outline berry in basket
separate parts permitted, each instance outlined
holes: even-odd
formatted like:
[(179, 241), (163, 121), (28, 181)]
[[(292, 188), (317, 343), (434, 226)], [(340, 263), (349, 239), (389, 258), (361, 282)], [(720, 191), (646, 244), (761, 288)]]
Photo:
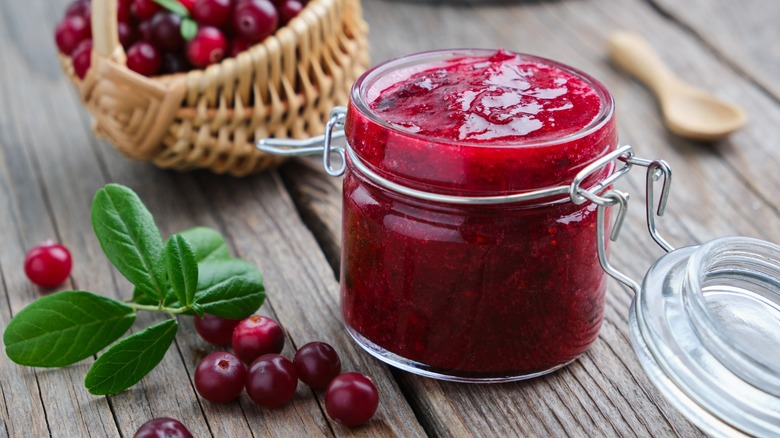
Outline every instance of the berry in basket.
[[(63, 72), (72, 81), (86, 110), (92, 115), (94, 132), (128, 158), (149, 162), (163, 168), (179, 170), (208, 169), (216, 173), (244, 176), (273, 168), (285, 160), (258, 150), (255, 145), (260, 137), (303, 138), (322, 134), (332, 107), (347, 104), (351, 84), (369, 66), (367, 32), (360, 0), (229, 0), (230, 16), (218, 27), (197, 22), (201, 0), (71, 0), (67, 15), (57, 32), (58, 56)], [(233, 21), (244, 10), (264, 10), (273, 16), (253, 14), (240, 20), (245, 34), (236, 29)], [(261, 24), (271, 22), (274, 29), (262, 31)], [(204, 40), (196, 39), (199, 34), (205, 34)]]
[[(118, 0), (117, 23), (118, 38), (127, 53), (127, 67), (146, 76), (177, 73), (195, 68), (204, 68), (220, 61), (227, 56), (235, 56), (253, 45), (262, 41), (301, 12), (305, 5), (305, 1), (297, 0)], [(89, 67), (91, 40), (91, 0), (73, 0), (66, 9), (65, 16), (56, 28), (55, 39), (60, 52), (72, 58), (76, 75), (83, 80)]]

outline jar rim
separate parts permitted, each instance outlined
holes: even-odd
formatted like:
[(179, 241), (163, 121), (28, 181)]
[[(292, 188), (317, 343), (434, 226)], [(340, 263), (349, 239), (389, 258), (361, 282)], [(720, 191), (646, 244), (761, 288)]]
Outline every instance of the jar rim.
[(479, 49), (459, 48), (457, 49), (443, 49), (420, 52), (395, 58), (376, 65), (363, 73), (355, 82), (351, 90), (350, 103), (361, 113), (373, 122), (399, 135), (415, 139), (439, 143), (445, 141), (450, 145), (480, 148), (520, 148), (547, 147), (571, 142), (588, 136), (603, 128), (614, 116), (614, 98), (604, 85), (592, 76), (568, 65), (544, 57), (511, 51), (506, 51), (523, 59), (559, 69), (584, 81), (594, 90), (599, 98), (600, 107), (599, 111), (592, 121), (577, 131), (568, 135), (502, 143), (465, 141), (418, 134), (400, 128), (386, 121), (370, 109), (367, 98), (368, 92), (377, 80), (392, 72), (417, 66), (431, 67), (436, 62), (464, 56), (490, 56), (496, 53), (496, 49)]
[[(727, 320), (717, 314), (715, 308), (726, 305), (732, 308), (749, 303), (760, 305), (762, 309), (772, 308), (780, 314), (776, 301), (780, 296), (776, 289), (780, 276), (780, 245), (748, 237), (723, 237), (703, 244), (692, 254), (688, 261), (683, 285), (688, 312), (703, 344), (734, 372), (744, 379), (780, 397), (780, 365), (761, 356), (762, 352), (746, 341), (745, 333), (735, 336), (726, 330), (736, 324), (756, 325), (761, 318), (754, 314), (751, 322), (736, 319), (729, 311)], [(710, 303), (707, 296), (725, 296), (729, 301)], [(765, 290), (769, 297), (758, 294), (758, 290)]]

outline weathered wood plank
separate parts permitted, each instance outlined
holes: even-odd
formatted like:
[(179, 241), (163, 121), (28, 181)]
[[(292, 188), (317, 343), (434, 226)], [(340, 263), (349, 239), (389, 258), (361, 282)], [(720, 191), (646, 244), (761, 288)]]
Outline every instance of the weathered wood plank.
[[(87, 130), (88, 123), (73, 91), (59, 73), (53, 48), (47, 35), (46, 43), (50, 45), (36, 61), (38, 77), (19, 86), (12, 80), (2, 81), (8, 87), (2, 91), (20, 117), (3, 117), (2, 121), (26, 133), (25, 139), (12, 138), (2, 142), (4, 152), (23, 148), (24, 153), (12, 157), (34, 162), (24, 167), (16, 163), (6, 164), (18, 181), (5, 192), (18, 203), (30, 199), (41, 201), (33, 208), (23, 205), (7, 210), (9, 215), (19, 211), (32, 217), (17, 221), (36, 234), (48, 229), (73, 249), (75, 262), (72, 286), (126, 298), (131, 290), (129, 284), (114, 272), (103, 256), (89, 226), (89, 205), (94, 191), (107, 181), (123, 182), (136, 189), (157, 217), (164, 235), (186, 227), (203, 224), (220, 228), (220, 224), (263, 217), (262, 206), (251, 205), (243, 217), (230, 210), (210, 210), (205, 198), (194, 191), (197, 184), (192, 176), (161, 171), (144, 164), (132, 163), (93, 139)], [(34, 386), (18, 392), (38, 404), (38, 409), (24, 409), (32, 414), (29, 426), (15, 419), (14, 423), (36, 432), (35, 436), (48, 434), (44, 411), (55, 413), (57, 422), (64, 424), (50, 433), (69, 436), (100, 434), (102, 423), (113, 427), (112, 431), (104, 430), (101, 435), (131, 435), (141, 423), (153, 417), (169, 416), (183, 420), (195, 435), (233, 436), (268, 435), (282, 436), (327, 435), (348, 433), (327, 420), (321, 406), (323, 394), (314, 394), (301, 384), (295, 401), (282, 409), (268, 410), (259, 408), (244, 395), (239, 403), (215, 405), (199, 400), (192, 386), (191, 377), (198, 359), (214, 348), (197, 338), (189, 318), (180, 318), (181, 328), (177, 341), (158, 368), (131, 390), (108, 399), (89, 397), (81, 382), (89, 363), (61, 370), (47, 371), (46, 379), (72, 386), (70, 392), (42, 385), (38, 391), (35, 370), (17, 367), (4, 358), (3, 369), (28, 374), (27, 380), (17, 377), (8, 380)], [(271, 179), (261, 185), (278, 196), (271, 211), (284, 211), (284, 216), (273, 219), (288, 221), (293, 228), (292, 235), (303, 231), (304, 236), (285, 241), (279, 236), (268, 239), (288, 253), (288, 261), (301, 259), (300, 255), (289, 255), (290, 250), (302, 252), (313, 277), (308, 279), (321, 291), (336, 291), (333, 275), (316, 244), (296, 217), (295, 211), (278, 181)], [(391, 432), (402, 435), (420, 435), (421, 430), (406, 402), (386, 370), (372, 363), (371, 367), (352, 367), (373, 374), (383, 393), (382, 411), (371, 426), (358, 430), (359, 434), (373, 435)], [(284, 353), (291, 357), (295, 346), (316, 338), (325, 338), (340, 347), (346, 368), (362, 361), (355, 349), (350, 350), (345, 333), (329, 329), (338, 327), (338, 319), (321, 318), (305, 332), (287, 328), (301, 340), (292, 339)], [(10, 61), (8, 78), (30, 76), (31, 65), (17, 46), (19, 52), (2, 59)], [(81, 410), (89, 412), (89, 406), (102, 406), (104, 418), (87, 418), (79, 423)], [(20, 266), (26, 248), (33, 244), (25, 241), (19, 247), (8, 266)], [(334, 313), (335, 297), (326, 295), (326, 299), (313, 300), (329, 313)], [(17, 5), (6, 8), (3, 15), (28, 19)], [(287, 277), (298, 278), (301, 267), (288, 262), (285, 266)], [(13, 308), (17, 310), (37, 297), (37, 291), (28, 285), (29, 297)], [(20, 35), (8, 40), (25, 39), (26, 26), (8, 26)], [(74, 109), (61, 112), (51, 111), (38, 115), (42, 104), (52, 107)], [(151, 316), (139, 316), (139, 325), (147, 325), (158, 318)], [(12, 286), (29, 284), (17, 271)], [(17, 229), (7, 227), (9, 238), (24, 234)], [(302, 308), (294, 311), (303, 314), (311, 304), (303, 298)], [(222, 185), (226, 178), (215, 177), (208, 184)], [(82, 399), (67, 401), (66, 392), (74, 393)], [(52, 128), (39, 132), (32, 128), (39, 124)], [(263, 311), (285, 322), (267, 306)], [(51, 28), (62, 8), (51, 16)], [(275, 274), (266, 272), (271, 286)], [(182, 192), (192, 192), (194, 197), (182, 197)], [(236, 233), (234, 240), (245, 240), (244, 236)], [(242, 248), (251, 255), (253, 248)], [(41, 391), (42, 400), (34, 398)]]
[[(404, 436), (415, 436), (423, 433), (412, 411), (386, 368), (369, 359), (367, 355), (354, 346), (341, 326), (338, 309), (338, 288), (333, 274), (316, 242), (299, 218), (294, 206), (275, 173), (242, 179), (213, 175), (203, 172), (180, 174), (158, 170), (146, 164), (128, 162), (113, 150), (103, 147), (98, 150), (112, 180), (133, 187), (146, 202), (154, 214), (164, 235), (189, 227), (202, 224), (219, 229), (224, 233), (235, 254), (256, 264), (264, 274), (268, 299), (261, 312), (278, 320), (288, 333), (288, 341), (283, 354), (291, 358), (296, 348), (310, 341), (321, 339), (331, 343), (340, 353), (345, 370), (360, 371), (373, 376), (382, 395), (379, 413), (369, 426), (353, 431), (361, 435), (381, 435), (387, 433)], [(241, 436), (251, 433), (261, 436), (299, 436), (317, 434), (348, 434), (348, 430), (332, 422), (323, 415), (324, 393), (313, 393), (301, 383), (293, 402), (279, 409), (269, 410), (258, 407), (243, 393), (240, 404), (244, 417), (239, 416), (235, 408), (218, 406), (200, 401), (213, 435), (221, 436), (214, 427), (223, 427), (225, 413), (232, 410), (231, 424), (221, 429), (232, 436)], [(191, 321), (180, 318), (182, 325), (177, 341), (186, 367), (191, 376), (199, 358), (215, 349), (200, 339), (191, 327)]]
[[(59, 213), (46, 186), (34, 183), (38, 179), (44, 179), (47, 171), (32, 153), (31, 144), (45, 144), (56, 139), (57, 124), (41, 116), (47, 97), (45, 90), (28, 93), (37, 87), (31, 82), (19, 83), (19, 79), (33, 75), (52, 89), (56, 84), (51, 81), (54, 64), (45, 68), (30, 61), (28, 50), (44, 50), (52, 44), (44, 37), (30, 34), (23, 45), (4, 45), (0, 52), (3, 61), (0, 67), (0, 90), (4, 103), (0, 118), (3, 122), (0, 136), (3, 183), (2, 190), (3, 208), (1, 233), (4, 246), (0, 262), (6, 306), (2, 313), (2, 327), (6, 325), (11, 315), (41, 295), (41, 291), (25, 278), (22, 266), (26, 250), (47, 238), (62, 238), (53, 215)], [(2, 359), (4, 395), (8, 415), (14, 416), (9, 422), (8, 433), (13, 436), (42, 436), (50, 433), (54, 436), (116, 436), (117, 430), (106, 400), (93, 401), (81, 383), (90, 361), (55, 372), (50, 370), (23, 368), (11, 363), (4, 354)], [(19, 22), (38, 20), (45, 15), (45, 4), (36, 4), (19, 11), (0, 6), (0, 21), (13, 24), (0, 30), (5, 41), (24, 38), (20, 34), (8, 33), (20, 29)], [(39, 123), (49, 123), (53, 129), (41, 133)]]
[[(388, 433), (404, 436), (417, 436), (422, 434), (422, 430), (386, 367), (375, 362), (353, 344), (341, 325), (338, 307), (338, 287), (332, 272), (310, 233), (301, 222), (277, 175), (270, 175), (241, 180), (216, 181), (214, 176), (199, 175), (199, 186), (212, 211), (229, 211), (233, 214), (223, 216), (222, 226), (235, 245), (238, 253), (257, 264), (266, 275), (270, 305), (296, 347), (320, 339), (330, 343), (339, 351), (344, 371), (358, 371), (370, 375), (375, 381), (382, 395), (379, 411), (368, 427), (355, 430), (359, 435), (382, 435)], [(327, 420), (337, 435), (345, 435), (349, 430)], [(324, 403), (324, 393), (316, 392), (315, 397), (320, 404)]]
[[(324, 250), (320, 250), (303, 225), (276, 173), (240, 180), (204, 174), (177, 174), (130, 162), (92, 137), (73, 91), (59, 73), (50, 32), (39, 32), (41, 16), (51, 30), (67, 0), (55, 4), (8, 2), (0, 4), (0, 36), (14, 44), (0, 46), (0, 206), (0, 303), (0, 330), (13, 314), (40, 295), (20, 270), (25, 250), (47, 237), (56, 237), (70, 246), (76, 261), (69, 286), (127, 298), (131, 288), (106, 261), (90, 229), (88, 209), (94, 191), (107, 181), (118, 181), (136, 189), (156, 216), (165, 235), (200, 223), (223, 230), (234, 252), (256, 263), (266, 276), (270, 299), (260, 312), (278, 319), (288, 331), (287, 357), (295, 347), (316, 338), (332, 342), (344, 357), (345, 369), (365, 372), (376, 378), (382, 395), (379, 415), (369, 426), (352, 431), (359, 435), (423, 435), (414, 413), (422, 417), (424, 430), (435, 435), (607, 436), (696, 435), (700, 434), (657, 394), (634, 358), (626, 333), (629, 292), (611, 283), (604, 324), (597, 343), (578, 362), (550, 376), (528, 382), (485, 386), (447, 384), (386, 369), (357, 349), (342, 329), (338, 308), (338, 287), (322, 253), (338, 269), (340, 222), (340, 181), (324, 176), (306, 164), (293, 163), (280, 171), (302, 214)], [(616, 3), (602, 0), (456, 5), (364, 0), (365, 13), (371, 23), (374, 62), (415, 51), (446, 47), (502, 47), (549, 56), (578, 66), (602, 79), (614, 93), (618, 104), (623, 142), (635, 144), (640, 155), (666, 158), (677, 171), (668, 217), (661, 222), (664, 235), (677, 245), (729, 234), (745, 234), (780, 241), (780, 182), (770, 140), (778, 135), (777, 90), (771, 80), (776, 64), (759, 46), (772, 40), (771, 13), (718, 0), (715, 7), (700, 1), (679, 5), (663, 0), (653, 0), (660, 8), (693, 29), (717, 54), (641, 0)], [(182, 419), (197, 436), (284, 436), (350, 434), (322, 414), (323, 394), (300, 385), (294, 402), (280, 410), (261, 410), (244, 395), (239, 402), (219, 406), (201, 400), (192, 389), (192, 376), (199, 357), (216, 350), (196, 336), (190, 318), (180, 318), (180, 334), (160, 367), (132, 390), (111, 398), (89, 396), (81, 383), (90, 361), (60, 370), (23, 369), (0, 354), (0, 436), (131, 436), (140, 423), (159, 415)], [(752, 123), (729, 141), (707, 148), (664, 134), (655, 102), (645, 89), (604, 62), (604, 41), (610, 30), (620, 27), (635, 29), (646, 35), (676, 71), (725, 97), (746, 103)], [(638, 170), (620, 185), (635, 195), (626, 230), (613, 248), (613, 261), (636, 279), (661, 252), (644, 235), (642, 210), (642, 176)], [(717, 58), (725, 57), (775, 95), (772, 99)], [(769, 36), (753, 39), (755, 25)], [(767, 1), (751, 0), (750, 5), (769, 6)], [(137, 326), (157, 319), (144, 315)], [(694, 16), (707, 7), (707, 19)], [(415, 413), (404, 400), (401, 390), (408, 396)], [(722, 29), (745, 30), (736, 36)], [(749, 45), (748, 55), (738, 53)]]
[[(701, 43), (641, 1), (615, 3), (606, 1), (525, 3), (464, 7), (423, 4), (403, 4), (366, 0), (363, 5), (374, 35), (382, 35), (372, 40), (372, 59), (377, 62), (411, 52), (448, 47), (502, 47), (558, 59), (588, 71), (605, 82), (616, 96), (623, 143), (635, 144), (641, 156), (666, 158), (677, 171), (667, 215), (660, 223), (663, 234), (676, 245), (685, 245), (725, 235), (744, 234), (780, 241), (777, 210), (779, 183), (765, 171), (746, 178), (746, 163), (764, 162), (763, 166), (776, 166), (776, 160), (765, 160), (770, 155), (757, 144), (757, 134), (775, 136), (779, 133), (772, 120), (780, 116), (775, 103), (707, 50)], [(559, 434), (588, 435), (693, 436), (701, 433), (668, 404), (650, 384), (634, 356), (627, 334), (627, 311), (632, 295), (613, 282), (609, 288), (605, 321), (598, 340), (578, 362), (550, 376), (523, 383), (492, 386), (470, 386), (436, 382), (400, 372), (395, 373), (411, 398), (427, 430), (437, 434), (491, 434), (542, 435)], [(749, 126), (730, 140), (711, 146), (692, 143), (666, 134), (661, 124), (656, 103), (644, 88), (606, 63), (605, 41), (611, 29), (631, 28), (653, 37), (664, 57), (675, 57), (671, 67), (685, 70), (692, 77), (705, 76), (704, 86), (728, 98), (745, 102), (753, 118)], [(295, 163), (284, 168), (285, 180), (311, 227), (328, 235), (317, 237), (323, 246), (340, 240), (340, 189), (337, 181), (315, 171), (315, 163)], [(644, 226), (643, 174), (640, 168), (619, 185), (632, 193), (634, 200), (622, 237), (613, 247), (613, 262), (634, 278), (640, 278), (651, 262), (663, 253), (647, 238)], [(713, 32), (728, 26), (721, 24)]]
[(736, 2), (725, 0), (697, 0), (682, 2), (670, 0), (649, 0), (660, 11), (687, 28), (711, 48), (718, 56), (727, 61), (746, 76), (755, 81), (772, 94), (776, 99), (780, 99), (780, 85), (776, 79), (780, 73), (780, 48), (777, 44), (780, 33), (777, 26), (777, 18), (780, 14), (780, 4), (771, 0), (751, 0)]

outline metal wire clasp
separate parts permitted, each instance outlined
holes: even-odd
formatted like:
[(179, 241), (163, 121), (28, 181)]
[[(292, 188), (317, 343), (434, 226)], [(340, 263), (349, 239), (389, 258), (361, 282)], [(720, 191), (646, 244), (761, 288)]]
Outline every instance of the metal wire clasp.
[[(345, 137), (343, 129), (346, 117), (347, 107), (337, 106), (332, 109), (328, 120), (325, 126), (325, 131), (322, 135), (300, 140), (289, 139), (266, 138), (258, 140), (256, 146), (261, 151), (282, 156), (299, 156), (321, 154), (324, 170), (331, 176), (337, 177), (343, 175), (346, 169), (346, 152), (344, 146), (334, 144), (334, 140)], [(339, 167), (334, 168), (331, 159), (333, 153), (339, 155), (341, 161)]]
[[(646, 160), (634, 156), (632, 151), (628, 150), (625, 154), (618, 156), (619, 160), (626, 164), (619, 171), (627, 172), (634, 165), (642, 166), (647, 168), (646, 179), (646, 219), (648, 230), (655, 242), (667, 252), (675, 250), (658, 232), (655, 222), (655, 216), (663, 216), (670, 191), (672, 178), (671, 168), (664, 160)], [(612, 206), (618, 206), (616, 218), (610, 234), (610, 241), (617, 240), (627, 210), (629, 197), (627, 193), (612, 189), (602, 194), (589, 197), (586, 191), (579, 190), (575, 192), (577, 177), (572, 185), (572, 201), (576, 203), (574, 195), (579, 194), (595, 203), (597, 207), (597, 247), (599, 262), (606, 273), (631, 288), (636, 294), (640, 292), (640, 284), (614, 268), (609, 262), (606, 247), (606, 208)], [(663, 178), (662, 192), (656, 208), (654, 197), (654, 191), (655, 183)], [(585, 173), (590, 169), (586, 168), (580, 173)]]

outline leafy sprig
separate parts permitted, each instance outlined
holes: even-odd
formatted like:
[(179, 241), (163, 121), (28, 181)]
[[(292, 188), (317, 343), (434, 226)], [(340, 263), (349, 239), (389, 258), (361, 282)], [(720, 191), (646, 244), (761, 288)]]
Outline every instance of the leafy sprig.
[(173, 235), (164, 243), (151, 214), (133, 191), (121, 185), (109, 184), (97, 192), (92, 205), (91, 217), (94, 231), (106, 256), (122, 275), (135, 286), (132, 300), (124, 302), (85, 291), (64, 291), (38, 299), (19, 312), (8, 324), (3, 339), (8, 357), (17, 364), (41, 367), (63, 367), (93, 356), (121, 337), (135, 321), (137, 310), (167, 313), (170, 318), (132, 334), (111, 345), (92, 365), (85, 378), (85, 386), (94, 395), (114, 394), (125, 390), (137, 383), (159, 363), (174, 340), (178, 327), (176, 315), (209, 313), (219, 316), (238, 319), (253, 314), (262, 304), (265, 297), (262, 275), (251, 263), (230, 257), (225, 240), (217, 231), (203, 227), (196, 227)]

